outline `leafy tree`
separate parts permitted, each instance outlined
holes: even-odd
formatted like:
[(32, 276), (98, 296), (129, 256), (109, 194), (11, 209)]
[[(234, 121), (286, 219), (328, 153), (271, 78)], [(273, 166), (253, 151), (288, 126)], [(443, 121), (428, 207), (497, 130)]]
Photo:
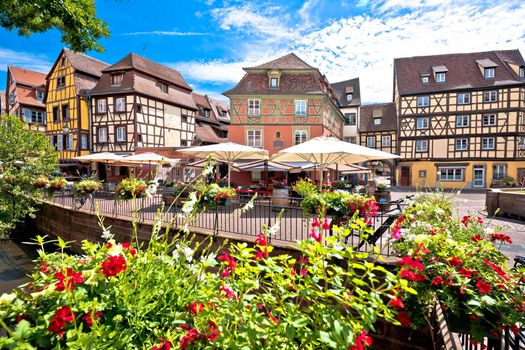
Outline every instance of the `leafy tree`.
[(95, 17), (96, 13), (95, 0), (75, 0), (71, 1), (57, 0), (2, 0), (0, 3), (0, 26), (4, 27), (12, 31), (18, 28), (18, 35), (29, 36), (33, 33), (38, 33), (47, 31), (53, 28), (58, 29), (62, 34), (62, 41), (71, 47), (74, 51), (83, 52), (93, 50), (102, 52), (104, 48), (96, 41), (101, 38), (109, 37), (109, 32), (107, 23), (103, 20)]
[(23, 220), (28, 216), (33, 216), (41, 197), (41, 192), (32, 185), (38, 175), (48, 176), (54, 171), (58, 169), (58, 153), (50, 144), (45, 134), (29, 129), (28, 125), (15, 116), (0, 116), (0, 236), (7, 236), (17, 223)]

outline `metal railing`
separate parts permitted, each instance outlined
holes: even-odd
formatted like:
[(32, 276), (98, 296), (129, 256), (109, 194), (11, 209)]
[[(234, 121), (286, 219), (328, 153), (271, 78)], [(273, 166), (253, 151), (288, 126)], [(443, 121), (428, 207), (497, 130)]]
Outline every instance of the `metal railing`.
[[(251, 239), (261, 233), (264, 225), (271, 227), (280, 222), (269, 239), (285, 243), (294, 243), (309, 237), (313, 217), (304, 213), (300, 205), (302, 199), (290, 197), (284, 199), (270, 196), (258, 196), (251, 210), (242, 210), (243, 206), (253, 198), (249, 195), (239, 195), (224, 204), (202, 210), (189, 224), (190, 228), (209, 230), (214, 234), (225, 233), (242, 236)], [(170, 222), (177, 227), (183, 224), (181, 203), (173, 203), (173, 195), (168, 192), (160, 192), (153, 196), (134, 200), (115, 200), (115, 192), (103, 191), (98, 191), (93, 194), (80, 198), (76, 197), (73, 190), (56, 191), (53, 197), (48, 199), (48, 202), (76, 210), (82, 210), (94, 214), (98, 211), (102, 216), (126, 218), (135, 218), (141, 222), (148, 221), (154, 221), (162, 212), (164, 222)], [(374, 245), (379, 247), (382, 255), (389, 256), (391, 252), (390, 237), (390, 225), (381, 228), (390, 216), (399, 214), (401, 208), (398, 204), (397, 207), (385, 212), (378, 212), (377, 216), (373, 218), (370, 227), (377, 232), (380, 227), (383, 232), (373, 244), (363, 241), (357, 232), (350, 233), (345, 242), (363, 252), (372, 251)]]

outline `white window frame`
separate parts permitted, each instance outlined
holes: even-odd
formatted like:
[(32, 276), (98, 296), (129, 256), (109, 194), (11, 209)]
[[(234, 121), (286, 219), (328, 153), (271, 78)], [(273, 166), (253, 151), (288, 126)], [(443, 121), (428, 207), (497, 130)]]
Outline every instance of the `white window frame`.
[(485, 68), (484, 71), (484, 78), (487, 79), (491, 79), (495, 78), (495, 68)]
[(462, 105), (469, 104), (471, 103), (470, 98), (470, 93), (458, 93), (457, 96), (457, 104)]
[[(269, 86), (271, 88), (278, 88), (279, 86), (279, 78), (277, 77), (270, 77)], [(275, 84), (272, 83), (275, 82)]]
[[(118, 74), (115, 74), (111, 75), (111, 86), (113, 87), (117, 87), (122, 85), (123, 78), (124, 74), (122, 73)], [(118, 78), (116, 77), (120, 77), (120, 82), (114, 82), (114, 77), (115, 78)], [(115, 79), (116, 80), (118, 79)]]
[(56, 141), (57, 149), (58, 151), (62, 151), (63, 149), (63, 138), (62, 134), (58, 134), (60, 135), (55, 135), (56, 137)]
[[(353, 126), (357, 125), (357, 114), (355, 113), (345, 113), (344, 115), (345, 121), (345, 125), (348, 125)], [(353, 119), (351, 118), (353, 115)]]
[(498, 98), (497, 97), (497, 90), (491, 90), (489, 91), (484, 91), (484, 93), (483, 102), (488, 103), (497, 102)]
[(97, 131), (97, 142), (100, 143), (107, 143), (108, 141), (108, 128), (106, 127), (99, 127)]
[(519, 77), (521, 78), (525, 78), (525, 67), (520, 67), (519, 70)]
[[(456, 118), (456, 127), (462, 128), (464, 127), (468, 127), (470, 123), (470, 116), (468, 115), (457, 115)], [(464, 122), (466, 119), (466, 125)], [(461, 124), (460, 122), (461, 120)]]
[(429, 125), (430, 125), (428, 117), (420, 117), (422, 118), (417, 118), (416, 123), (416, 129), (421, 130), (429, 129)]
[(461, 182), (465, 181), (465, 168), (455, 167), (445, 167), (441, 168), (438, 168), (438, 181), (445, 182)]
[(349, 103), (350, 102), (353, 100), (353, 93), (347, 93), (346, 95), (346, 99)]
[(9, 95), (9, 103), (10, 105), (14, 105), (15, 101), (15, 97), (13, 92), (10, 92)]
[[(247, 141), (247, 146), (258, 148), (262, 148), (263, 146), (263, 130), (259, 129), (248, 129), (246, 132)], [(256, 141), (258, 140), (259, 142)]]
[(118, 112), (125, 112), (126, 110), (126, 98), (124, 97), (117, 97), (119, 98), (115, 98), (115, 111)]
[(416, 152), (419, 153), (427, 152), (428, 150), (428, 140), (416, 140), (416, 146), (415, 144), (416, 150)]
[(496, 142), (495, 137), (485, 137), (481, 139), (481, 149), (484, 150), (494, 150)]
[(260, 115), (260, 99), (248, 99), (247, 103), (248, 109), (248, 115), (253, 116)]
[(307, 101), (305, 100), (295, 100), (295, 114), (297, 115), (306, 116), (307, 114)]
[(74, 136), (73, 132), (68, 134), (65, 134), (65, 136), (67, 139), (67, 150), (73, 150)]
[(469, 146), (469, 143), (467, 138), (459, 138), (455, 140), (455, 150), (458, 151), (464, 151), (468, 150)]
[(82, 133), (81, 136), (81, 149), (83, 150), (87, 150), (89, 149), (89, 145), (88, 138), (89, 138), (88, 134)]
[[(294, 144), (297, 145), (306, 142), (308, 139), (308, 131), (303, 129), (296, 129), (298, 130), (294, 130)], [(299, 137), (299, 143), (298, 140), (297, 140)]]
[(381, 125), (381, 119), (380, 117), (376, 117), (375, 119), (374, 117), (374, 125)]
[(429, 77), (427, 76), (422, 76), (421, 79), (422, 83), (426, 84), (429, 83)]
[(40, 90), (36, 90), (36, 99), (41, 102), (44, 100), (45, 93), (44, 92)]
[(169, 85), (163, 82), (159, 82), (159, 87), (162, 93), (164, 93), (168, 94), (169, 92)]
[(391, 147), (391, 135), (382, 135), (381, 138), (381, 146), (384, 147)]
[(500, 180), (504, 178), (507, 174), (507, 170), (508, 170), (507, 164), (494, 164), (493, 166), (493, 170), (492, 179), (495, 180)]
[(524, 136), (520, 136), (518, 140), (518, 144), (517, 149), (520, 150), (525, 150), (525, 138)]
[(367, 136), (366, 139), (366, 147), (371, 148), (376, 148), (376, 137), (374, 136)]
[(422, 95), (424, 96), (418, 96), (417, 99), (417, 107), (429, 107), (430, 103), (430, 96), (426, 95)]
[(107, 111), (107, 103), (105, 98), (100, 98), (102, 99), (97, 99), (97, 113), (106, 113)]
[(125, 126), (118, 126), (120, 127), (116, 127), (116, 142), (126, 142), (126, 133), (127, 131)]
[(442, 72), (438, 73), (436, 73), (436, 81), (437, 83), (441, 83), (446, 82), (446, 73)]
[(484, 114), (482, 118), (483, 118), (482, 124), (484, 125), (482, 126), (496, 126), (497, 124), (497, 119), (496, 114)]

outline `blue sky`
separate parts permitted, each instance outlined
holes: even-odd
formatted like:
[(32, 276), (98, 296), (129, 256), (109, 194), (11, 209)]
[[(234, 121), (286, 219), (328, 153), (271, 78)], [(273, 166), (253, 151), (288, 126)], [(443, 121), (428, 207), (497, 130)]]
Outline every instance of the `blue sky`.
[[(162, 0), (151, 1), (129, 0), (97, 0), (97, 15), (108, 22), (112, 37), (101, 40), (105, 53), (87, 53), (110, 64), (115, 62), (131, 51), (179, 70), (196, 91), (220, 97), (220, 93), (232, 87), (243, 75), (242, 67), (255, 65), (292, 51), (325, 73), (331, 82), (357, 77), (361, 77), (361, 89), (364, 102), (380, 102), (392, 100), (392, 61), (394, 57), (501, 49), (519, 49), (525, 55), (525, 2), (517, 0), (500, 1), (486, 0), (306, 0), (271, 0), (263, 1), (241, 0), (196, 0), (192, 1)], [(52, 31), (26, 38), (0, 28), (0, 73), (1, 89), (5, 88), (5, 68), (9, 64), (45, 71), (49, 69), (62, 47), (59, 32)]]

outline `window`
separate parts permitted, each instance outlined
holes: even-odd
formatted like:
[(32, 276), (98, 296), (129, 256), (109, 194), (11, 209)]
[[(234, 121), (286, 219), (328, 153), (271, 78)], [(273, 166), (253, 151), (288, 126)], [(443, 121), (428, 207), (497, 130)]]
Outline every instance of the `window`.
[(104, 99), (98, 99), (97, 102), (97, 113), (106, 113), (106, 100)]
[(438, 172), (439, 181), (443, 181), (458, 182), (464, 181), (464, 173), (465, 169), (463, 168), (440, 168), (439, 167)]
[(210, 110), (205, 109), (204, 112), (204, 116), (205, 118), (209, 118), (210, 116)]
[(98, 129), (98, 143), (107, 143), (108, 141), (107, 128), (105, 127), (101, 127), (99, 128)]
[(88, 150), (89, 145), (88, 142), (88, 134), (81, 134), (81, 149), (84, 150)]
[(346, 142), (356, 144), (356, 140), (357, 141), (355, 136), (350, 136), (352, 137), (344, 137), (344, 142)]
[(124, 97), (120, 97), (115, 99), (115, 108), (117, 112), (122, 112), (126, 111), (126, 105), (125, 101), (126, 101)]
[(72, 150), (73, 148), (73, 133), (68, 133), (70, 134), (65, 134), (63, 135), (65, 142), (65, 149), (68, 150)]
[(483, 116), (483, 126), (492, 126), (496, 125), (496, 115), (494, 114), (486, 114), (484, 115)]
[(519, 136), (518, 143), (518, 149), (520, 150), (524, 150), (525, 148), (525, 137), (521, 136), (520, 138)]
[(445, 73), (441, 72), (443, 73), (437, 73), (436, 76), (436, 82), (441, 83), (441, 82), (445, 82), (446, 81), (445, 74)]
[(457, 104), (470, 104), (470, 93), (458, 93), (457, 98)]
[(62, 135), (57, 135), (55, 136), (56, 138), (56, 142), (57, 150), (61, 151), (62, 149), (63, 151), (63, 139)]
[(119, 142), (126, 142), (126, 127), (117, 127), (116, 130), (116, 141)]
[(281, 135), (280, 131), (277, 131), (275, 135), (276, 138), (280, 138), (281, 136)]
[(353, 97), (353, 94), (352, 93), (348, 93), (347, 95), (346, 93), (346, 98), (348, 102), (352, 101)]
[(40, 111), (35, 111), (28, 109), (24, 108), (23, 111), (23, 115), (24, 121), (28, 123), (41, 124), (45, 124), (45, 113)]
[(9, 103), (10, 105), (14, 105), (15, 101), (14, 93), (10, 92), (12, 93), (9, 93)]
[(495, 76), (495, 68), (485, 68), (484, 71), (484, 78), (488, 79), (496, 77)]
[(366, 146), (370, 148), (375, 148), (376, 144), (376, 140), (375, 136), (368, 136), (366, 139)]
[(138, 104), (136, 106), (136, 112), (138, 113), (142, 113), (142, 105)]
[(457, 115), (456, 118), (456, 126), (459, 127), (468, 127), (469, 125), (469, 116), (467, 115)]
[(166, 93), (168, 93), (168, 85), (164, 83), (159, 83), (160, 88), (161, 92)]
[(57, 89), (60, 89), (65, 88), (66, 85), (65, 76), (62, 76), (57, 78)]
[(300, 144), (306, 141), (307, 139), (307, 131), (305, 130), (295, 130), (294, 134), (295, 144), (295, 145)]
[(482, 138), (482, 150), (491, 150), (495, 149), (495, 138), (493, 137), (488, 137), (486, 138)]
[(56, 123), (60, 122), (60, 118), (59, 109), (58, 107), (53, 107), (53, 122)]
[(495, 164), (497, 165), (493, 165), (493, 180), (502, 180), (507, 174), (507, 165), (505, 164)]
[(428, 83), (429, 81), (429, 77), (427, 76), (422, 76), (421, 79), (422, 83)]
[(185, 123), (189, 122), (188, 121), (188, 119), (186, 115), (182, 115), (181, 117), (181, 121)]
[(70, 112), (69, 105), (67, 104), (63, 105), (62, 106), (62, 117), (63, 121), (67, 121), (70, 120)]
[(374, 125), (381, 125), (381, 118), (374, 118)]
[(248, 115), (260, 115), (260, 100), (250, 99), (248, 101)]
[(417, 101), (417, 106), (420, 107), (428, 107), (429, 105), (429, 96), (418, 96)]
[(61, 66), (65, 66), (66, 62), (66, 58), (64, 57), (62, 57), (60, 63)]
[(345, 113), (344, 116), (345, 120), (345, 124), (348, 125), (356, 125), (356, 113)]
[(111, 76), (111, 86), (120, 86), (122, 85), (123, 77), (124, 74), (115, 74)]
[(41, 102), (43, 101), (44, 97), (44, 91), (40, 90), (36, 90), (36, 99)]
[(416, 128), (419, 129), (428, 129), (429, 127), (429, 118), (418, 118)]
[(525, 77), (525, 67), (520, 67), (519, 70), (519, 75), (522, 79), (523, 78)]
[(428, 140), (417, 140), (416, 143), (416, 152), (424, 152), (428, 151)]
[(464, 138), (460, 138), (462, 139), (456, 139), (455, 147), (456, 151), (463, 151), (468, 150), (468, 139)]
[(270, 87), (273, 88), (277, 88), (279, 84), (279, 79), (276, 77), (271, 77), (270, 80)]
[(262, 130), (248, 130), (247, 133), (247, 145), (253, 147), (262, 148)]
[(295, 114), (298, 115), (306, 115), (306, 100), (296, 100), (295, 103)]
[(427, 174), (426, 170), (419, 170), (419, 174), (418, 172), (420, 178), (425, 178)]
[(383, 135), (381, 138), (381, 146), (384, 147), (391, 147), (391, 136), (389, 135)]
[(495, 90), (491, 91), (485, 91), (484, 94), (484, 102), (493, 102), (497, 101), (497, 91), (493, 91)]

